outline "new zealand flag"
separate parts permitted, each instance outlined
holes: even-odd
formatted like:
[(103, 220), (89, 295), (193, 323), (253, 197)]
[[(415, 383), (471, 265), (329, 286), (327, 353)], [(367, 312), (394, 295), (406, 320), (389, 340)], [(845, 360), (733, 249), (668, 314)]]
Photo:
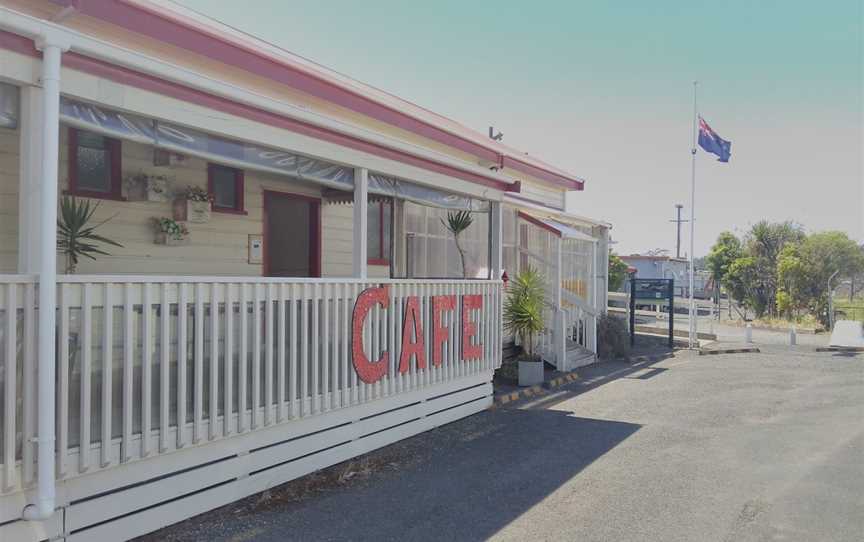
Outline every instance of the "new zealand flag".
[(698, 145), (708, 152), (717, 155), (720, 162), (728, 162), (731, 155), (731, 142), (720, 138), (714, 130), (699, 116), (699, 126)]

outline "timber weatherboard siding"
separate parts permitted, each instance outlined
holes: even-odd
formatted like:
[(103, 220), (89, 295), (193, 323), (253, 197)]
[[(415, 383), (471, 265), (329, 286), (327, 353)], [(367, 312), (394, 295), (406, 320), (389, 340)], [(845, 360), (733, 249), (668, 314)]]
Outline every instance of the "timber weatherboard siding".
[[(212, 212), (210, 222), (201, 224), (188, 223), (192, 238), (187, 246), (167, 246), (155, 244), (151, 217), (172, 216), (172, 203), (97, 199), (99, 207), (94, 218), (95, 223), (113, 216), (110, 221), (100, 228), (99, 233), (120, 243), (124, 247), (105, 247), (111, 256), (100, 256), (96, 261), (81, 259), (78, 273), (155, 274), (261, 276), (263, 269), (262, 264), (248, 264), (248, 234), (263, 234), (263, 190), (271, 190), (321, 198), (321, 189), (317, 186), (290, 177), (245, 170), (245, 215)], [(19, 130), (0, 130), (0, 271), (13, 274), (17, 268), (19, 168)], [(353, 212), (351, 205), (323, 205), (321, 209), (322, 229), (322, 277), (352, 276)], [(123, 140), (121, 160), (123, 178), (142, 172), (166, 174), (172, 181), (172, 189), (180, 193), (189, 185), (207, 188), (207, 160), (188, 156), (182, 163), (166, 167), (153, 167), (153, 146)], [(68, 128), (63, 126), (61, 132), (59, 176), (61, 193), (68, 189)], [(389, 267), (369, 265), (369, 275), (375, 277), (389, 277)]]

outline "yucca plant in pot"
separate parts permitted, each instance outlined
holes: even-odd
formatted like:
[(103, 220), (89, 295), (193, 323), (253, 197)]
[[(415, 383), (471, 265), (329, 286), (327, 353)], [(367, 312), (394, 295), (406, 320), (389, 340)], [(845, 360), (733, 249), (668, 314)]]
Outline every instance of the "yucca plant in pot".
[(441, 219), (441, 223), (453, 234), (457, 250), (460, 256), (463, 278), (467, 278), (467, 272), (465, 258), (465, 253), (460, 241), (461, 236), (473, 223), (473, 217), (469, 211), (460, 211), (456, 212), (448, 212), (447, 220)]
[(57, 223), (57, 249), (66, 259), (65, 274), (72, 274), (76, 271), (80, 258), (85, 257), (96, 261), (96, 255), (111, 255), (98, 247), (101, 244), (123, 247), (119, 243), (95, 233), (97, 229), (111, 220), (113, 216), (93, 225), (89, 225), (92, 218), (99, 206), (98, 202), (94, 204), (89, 200), (79, 200), (72, 196), (64, 196), (60, 202), (60, 211)]
[(536, 269), (528, 267), (511, 280), (508, 286), (508, 294), (505, 301), (503, 317), (505, 329), (519, 338), (524, 352), (519, 359), (519, 386), (529, 386), (542, 383), (544, 376), (543, 372), (544, 364), (534, 351), (535, 335), (544, 329), (543, 310), (545, 302), (544, 278)]

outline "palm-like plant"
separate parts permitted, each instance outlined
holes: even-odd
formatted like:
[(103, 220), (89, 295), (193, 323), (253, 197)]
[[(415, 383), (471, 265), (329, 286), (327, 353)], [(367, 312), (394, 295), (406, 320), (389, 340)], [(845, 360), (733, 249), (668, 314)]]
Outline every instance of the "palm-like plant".
[(460, 236), (465, 231), (473, 224), (473, 217), (469, 211), (461, 211), (457, 212), (448, 212), (447, 221), (441, 219), (441, 223), (453, 234), (457, 250), (459, 253), (462, 267), (463, 277), (466, 277), (467, 273), (465, 258), (465, 254), (460, 242)]
[(63, 253), (66, 259), (65, 273), (72, 274), (76, 269), (81, 256), (96, 260), (95, 255), (110, 255), (98, 247), (99, 243), (122, 247), (119, 243), (95, 233), (96, 229), (108, 222), (113, 216), (94, 225), (88, 225), (99, 206), (99, 203), (93, 204), (88, 200), (78, 200), (73, 196), (64, 196), (60, 203), (60, 215), (57, 222), (58, 233), (57, 246), (59, 252)]
[(533, 359), (534, 355), (534, 335), (544, 329), (543, 312), (543, 307), (545, 303), (545, 293), (543, 276), (535, 269), (529, 266), (515, 277), (508, 286), (508, 296), (505, 302), (503, 315), (505, 330), (518, 335), (529, 357)]

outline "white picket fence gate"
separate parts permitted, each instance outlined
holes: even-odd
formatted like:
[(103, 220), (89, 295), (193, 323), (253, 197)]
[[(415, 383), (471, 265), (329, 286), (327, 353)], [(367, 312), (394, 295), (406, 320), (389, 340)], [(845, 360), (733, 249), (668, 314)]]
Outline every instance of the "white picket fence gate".
[[(19, 516), (35, 485), (36, 385), (36, 289), (35, 276), (0, 276), (0, 394), (0, 540), (37, 540), (60, 537), (69, 540), (114, 540), (132, 537), (486, 408), (491, 404), (491, 377), (501, 360), (501, 281), (385, 280), (95, 276), (62, 276), (58, 282), (56, 464), (58, 479), (58, 512), (46, 523), (25, 522)], [(374, 361), (382, 351), (390, 351), (388, 374), (372, 385), (359, 380), (351, 361), (352, 313), (357, 296), (368, 287), (388, 287), (389, 307), (373, 306), (362, 331), (365, 354)], [(483, 345), (480, 360), (461, 360), (462, 305), (443, 313), (440, 321), (449, 331), (439, 366), (433, 363), (431, 299), (440, 295), (480, 295), (483, 306), (468, 316), (476, 325), (475, 342)], [(414, 359), (406, 373), (398, 372), (406, 299), (417, 296), (428, 366), (422, 370)]]

